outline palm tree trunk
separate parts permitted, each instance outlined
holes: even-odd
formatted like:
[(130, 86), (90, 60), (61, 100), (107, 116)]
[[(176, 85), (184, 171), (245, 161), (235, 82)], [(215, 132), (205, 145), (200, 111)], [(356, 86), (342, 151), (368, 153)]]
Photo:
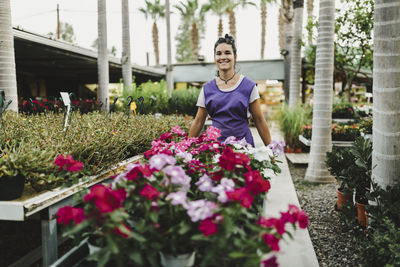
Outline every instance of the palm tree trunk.
[[(165, 14), (166, 16), (166, 22), (167, 42), (167, 64), (166, 73), (167, 85), (170, 98), (172, 96), (172, 92), (174, 88), (173, 72), (173, 68), (171, 60), (171, 40), (170, 19), (170, 7), (169, 0), (166, 0), (165, 4), (166, 10)], [(157, 49), (158, 47), (158, 42), (157, 44)]]
[(131, 63), (130, 42), (130, 38), (129, 11), (129, 0), (121, 0), (122, 18), (122, 56), (121, 61), (122, 67), (122, 71), (124, 90), (131, 88), (132, 84), (132, 70)]
[(280, 51), (284, 50), (285, 36), (284, 38), (285, 28), (285, 24), (282, 7), (279, 10), (278, 22), (279, 42)]
[(106, 10), (106, 0), (98, 0), (98, 93), (97, 91), (98, 96), (98, 100), (102, 102), (103, 104), (101, 108), (104, 111), (109, 111), (109, 91), (108, 87), (109, 83), (109, 68), (108, 64), (107, 43), (107, 33)]
[(266, 20), (267, 14), (266, 3), (265, 1), (261, 1), (261, 28), (262, 26), (261, 33), (261, 59), (264, 59), (265, 41), (266, 29)]
[(154, 50), (156, 62), (156, 65), (159, 65), (159, 52), (158, 35), (158, 30), (156, 22), (154, 22), (153, 25), (152, 33), (153, 41)]
[(331, 133), (332, 115), (333, 83), (334, 57), (334, 34), (335, 12), (335, 0), (320, 0), (319, 20), (316, 58), (315, 77), (313, 114), (312, 125), (312, 141), (310, 150), (309, 163), (304, 180), (321, 183), (329, 183), (335, 180), (330, 174), (325, 164), (326, 152), (331, 151), (332, 147)]
[[(313, 18), (314, 2), (314, 0), (307, 0), (307, 15), (308, 21), (312, 20)], [(308, 43), (309, 45), (312, 44), (312, 31), (309, 31), (308, 39)]]
[[(289, 97), (289, 107), (295, 106), (299, 101), (299, 94), (301, 71), (302, 64), (301, 59), (301, 41), (303, 25), (303, 4), (301, 3), (296, 5), (294, 9), (294, 29), (290, 52), (291, 53), (290, 74)], [(297, 0), (297, 2), (302, 2), (302, 0)]]
[(220, 16), (219, 20), (218, 29), (218, 37), (222, 36), (223, 32), (223, 28), (222, 19)]
[(4, 90), (5, 96), (7, 101), (13, 100), (8, 109), (13, 111), (18, 112), (18, 97), (17, 93), (16, 70), (15, 63), (14, 44), (12, 28), (11, 19), (11, 15), (10, 0), (0, 0), (0, 90)]
[(235, 14), (233, 10), (230, 10), (229, 13), (229, 21), (230, 33), (235, 39), (236, 37), (236, 25)]
[(399, 44), (400, 32), (400, 26), (398, 22), (398, 16), (400, 12), (400, 1), (379, 0), (375, 0), (374, 31), (374, 50), (373, 77), (373, 132), (372, 179), (382, 187), (391, 186), (400, 182), (400, 112), (399, 104), (400, 100), (400, 81), (399, 77), (400, 65), (400, 48)]
[(198, 61), (199, 53), (199, 35), (196, 23), (193, 23), (192, 26), (192, 44), (194, 59), (196, 61)]
[(284, 88), (285, 102), (288, 103), (289, 97), (290, 74), (290, 70), (291, 54), (290, 52), (293, 33), (293, 6), (291, 0), (282, 0), (281, 5), (279, 19), (280, 31), (280, 35), (283, 49), (281, 49), (282, 54), (284, 57)]

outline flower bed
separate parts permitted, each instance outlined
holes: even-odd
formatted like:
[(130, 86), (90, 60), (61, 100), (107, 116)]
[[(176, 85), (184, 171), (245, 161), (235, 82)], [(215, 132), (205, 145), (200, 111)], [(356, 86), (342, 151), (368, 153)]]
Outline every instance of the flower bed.
[(150, 148), (152, 140), (173, 126), (177, 124), (187, 129), (190, 122), (182, 117), (168, 116), (156, 120), (153, 115), (129, 117), (123, 114), (115, 113), (108, 116), (97, 112), (82, 115), (76, 112), (71, 114), (71, 124), (67, 131), (63, 132), (64, 119), (62, 114), (22, 115), (18, 115), (10, 112), (3, 115), (0, 139), (1, 148), (0, 157), (3, 166), (8, 166), (13, 169), (5, 172), (16, 172), (21, 173), (26, 177), (26, 181), (37, 191), (54, 188), (63, 185), (69, 185), (80, 177), (74, 177), (66, 173), (60, 173), (53, 163), (57, 156), (61, 154), (68, 154), (78, 161), (83, 162), (82, 176), (94, 175), (128, 158), (141, 153)]
[[(265, 266), (275, 266), (276, 260), (274, 253), (280, 250), (279, 241), (289, 233), (287, 224), (306, 229), (308, 222), (306, 214), (297, 207), (292, 205), (277, 218), (259, 218), (265, 193), (270, 189), (269, 177), (280, 170), (276, 160), (276, 152), (283, 150), (279, 143), (275, 143), (268, 148), (264, 147), (255, 149), (247, 145), (243, 140), (239, 141), (229, 138), (223, 143), (217, 141), (220, 132), (212, 126), (198, 138), (186, 138), (187, 134), (178, 127), (174, 127), (171, 132), (163, 133), (159, 139), (153, 141), (152, 148), (144, 153), (144, 158), (141, 162), (127, 166), (127, 171), (116, 176), (111, 186), (105, 185), (95, 186), (83, 196), (83, 208), (65, 207), (58, 210), (58, 222), (68, 226), (67, 236), (74, 237), (78, 242), (87, 237), (93, 237), (102, 247), (100, 251), (89, 257), (101, 264), (119, 264), (141, 266), (159, 266), (159, 252), (176, 256), (185, 253), (196, 252), (196, 266), (255, 266), (261, 263)], [(271, 252), (266, 260), (262, 255)]]
[[(357, 123), (349, 124), (341, 124), (333, 123), (332, 126), (332, 141), (354, 141), (360, 134), (359, 126)], [(312, 132), (312, 125), (303, 125), (303, 134), (302, 134), (304, 138), (311, 140)]]

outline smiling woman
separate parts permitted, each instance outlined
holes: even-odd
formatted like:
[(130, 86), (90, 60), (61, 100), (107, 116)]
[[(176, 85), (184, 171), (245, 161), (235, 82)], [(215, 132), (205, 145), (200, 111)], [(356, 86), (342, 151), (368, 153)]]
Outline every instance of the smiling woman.
[(189, 131), (190, 137), (198, 136), (203, 127), (208, 114), (211, 118), (213, 126), (221, 130), (221, 140), (223, 141), (232, 135), (238, 139), (245, 139), (248, 144), (254, 145), (253, 137), (250, 131), (248, 120), (251, 115), (259, 134), (265, 145), (269, 145), (271, 138), (267, 124), (261, 111), (257, 86), (255, 82), (240, 74), (235, 72), (235, 65), (237, 57), (237, 51), (235, 41), (232, 36), (226, 34), (225, 36), (218, 39), (214, 46), (214, 60), (218, 69), (216, 78), (210, 81), (204, 85), (198, 99), (197, 105), (198, 111)]

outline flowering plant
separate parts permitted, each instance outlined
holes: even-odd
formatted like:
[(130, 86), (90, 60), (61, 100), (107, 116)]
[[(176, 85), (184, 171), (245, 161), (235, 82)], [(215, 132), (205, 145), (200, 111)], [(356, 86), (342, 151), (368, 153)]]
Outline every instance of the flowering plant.
[[(360, 134), (359, 126), (357, 123), (347, 124), (341, 124), (333, 123), (332, 126), (332, 140), (335, 141), (354, 141)], [(308, 139), (311, 139), (312, 133), (312, 125), (303, 125), (302, 130), (303, 128), (303, 136)]]
[[(279, 251), (279, 241), (288, 230), (284, 227), (287, 223), (304, 228), (309, 224), (306, 214), (295, 206), (291, 206), (277, 218), (268, 218), (260, 217), (265, 194), (270, 189), (269, 176), (280, 170), (276, 163), (276, 152), (283, 149), (282, 144), (275, 142), (269, 147), (254, 149), (243, 140), (229, 138), (222, 143), (218, 139), (220, 131), (212, 126), (198, 138), (188, 138), (186, 133), (178, 127), (174, 127), (171, 132), (165, 133), (152, 143), (152, 148), (144, 153), (144, 159), (140, 162), (128, 165), (126, 171), (115, 177), (111, 185), (99, 185), (92, 187), (89, 193), (84, 196), (84, 209), (66, 206), (57, 213), (59, 223), (72, 226), (67, 235), (83, 238), (96, 233), (103, 240), (105, 247), (93, 257), (103, 264), (111, 260), (124, 262), (127, 257), (137, 265), (148, 266), (158, 266), (157, 258), (159, 252), (175, 255), (197, 251), (200, 266), (230, 265), (250, 266), (261, 263), (262, 253)], [(273, 266), (276, 262), (274, 256), (262, 262), (266, 266)], [(271, 173), (258, 171), (260, 167), (270, 169)]]

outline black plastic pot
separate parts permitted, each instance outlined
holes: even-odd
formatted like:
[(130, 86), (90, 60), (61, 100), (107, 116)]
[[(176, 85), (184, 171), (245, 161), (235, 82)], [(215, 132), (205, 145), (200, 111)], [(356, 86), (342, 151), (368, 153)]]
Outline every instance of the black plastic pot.
[(22, 194), (24, 189), (25, 181), (25, 176), (24, 176), (20, 174), (12, 178), (11, 176), (0, 177), (0, 201), (11, 200), (17, 199), (17, 198), (21, 197)]

